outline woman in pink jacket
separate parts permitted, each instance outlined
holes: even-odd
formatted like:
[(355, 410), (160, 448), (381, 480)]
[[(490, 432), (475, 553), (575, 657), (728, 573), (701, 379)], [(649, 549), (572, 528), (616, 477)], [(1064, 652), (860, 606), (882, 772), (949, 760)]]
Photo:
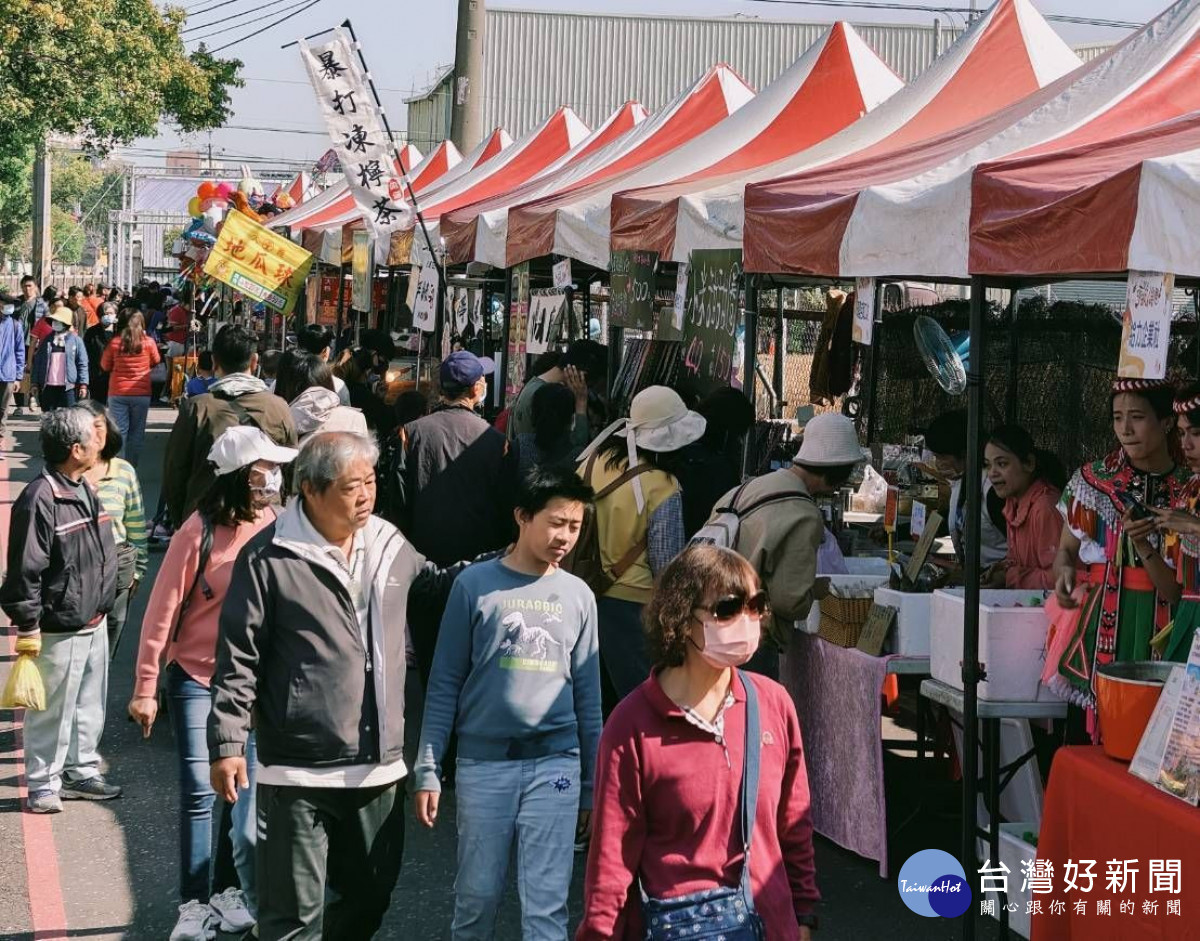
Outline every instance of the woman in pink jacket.
[(1053, 590), (1055, 586), (1054, 563), (1063, 526), (1063, 515), (1059, 512), (1058, 505), (1066, 479), (1065, 469), (1054, 454), (1037, 448), (1030, 433), (1018, 425), (998, 426), (991, 434), (985, 449), (985, 469), (994, 492), (1005, 501), (1004, 513), (1007, 524), (1007, 557), (985, 572), (985, 586), (995, 588)]
[(137, 660), (134, 693), (127, 709), (148, 738), (156, 718), (160, 665), (166, 662), (165, 685), (170, 717), (179, 752), (180, 806), (180, 915), (171, 941), (211, 938), (216, 927), (228, 932), (244, 932), (254, 925), (254, 851), (255, 818), (253, 784), (231, 809), (234, 860), (243, 891), (233, 888), (212, 894), (210, 882), (212, 810), (215, 798), (210, 782), (206, 728), (211, 705), (209, 688), (214, 668), (219, 616), (238, 553), (255, 535), (274, 522), (275, 514), (269, 504), (279, 495), (283, 481), (281, 466), (296, 457), (296, 450), (279, 446), (255, 426), (233, 426), (217, 437), (208, 456), (217, 476), (193, 513), (172, 537), (146, 607)]

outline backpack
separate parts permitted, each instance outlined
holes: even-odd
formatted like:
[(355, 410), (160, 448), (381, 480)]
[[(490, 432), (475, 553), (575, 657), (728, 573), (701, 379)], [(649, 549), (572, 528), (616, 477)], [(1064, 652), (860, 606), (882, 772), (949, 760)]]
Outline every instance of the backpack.
[(738, 507), (741, 496), (751, 481), (747, 481), (736, 490), (727, 506), (716, 506), (710, 520), (690, 539), (689, 544), (704, 544), (736, 550), (741, 521), (748, 515), (765, 506), (791, 499), (801, 499), (816, 503), (810, 495), (794, 492), (774, 493), (761, 498), (744, 507)]
[[(599, 502), (636, 477), (655, 469), (650, 464), (639, 464), (625, 472), (612, 482), (595, 494), (594, 502), (585, 512), (576, 544), (572, 550), (564, 559), (560, 567), (582, 579), (592, 590), (597, 597), (603, 596), (647, 550), (648, 530), (610, 569), (604, 566), (601, 554), (597, 510)], [(589, 457), (582, 476), (586, 484), (591, 485), (593, 468), (598, 455), (594, 453)]]

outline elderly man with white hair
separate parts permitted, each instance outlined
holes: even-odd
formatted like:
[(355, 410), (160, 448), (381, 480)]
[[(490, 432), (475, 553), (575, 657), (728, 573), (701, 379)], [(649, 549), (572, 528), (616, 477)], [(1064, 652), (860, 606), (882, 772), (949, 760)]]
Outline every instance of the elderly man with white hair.
[(400, 871), (404, 837), (403, 780), (408, 771), (403, 756), (407, 609), (410, 603), (442, 606), (456, 570), (439, 570), (418, 554), (395, 527), (374, 515), (377, 447), (372, 439), (346, 432), (319, 432), (306, 441), (293, 465), (294, 498), (274, 523), (249, 542), (237, 560), (222, 611), (208, 736), (214, 789), (232, 803), (246, 780), (245, 748), (254, 712), (258, 754), (258, 803), (260, 838), (256, 852), (259, 901), (259, 936), (262, 941), (368, 938), (379, 928)]

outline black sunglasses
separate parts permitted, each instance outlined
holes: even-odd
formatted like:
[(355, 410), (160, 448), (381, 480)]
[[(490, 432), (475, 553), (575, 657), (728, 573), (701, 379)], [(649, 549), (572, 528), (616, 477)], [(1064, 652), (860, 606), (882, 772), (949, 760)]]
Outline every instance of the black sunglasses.
[(729, 621), (746, 612), (753, 616), (762, 617), (767, 613), (769, 607), (767, 593), (763, 590), (759, 590), (748, 597), (742, 593), (728, 595), (717, 600), (710, 608), (706, 609), (716, 621)]

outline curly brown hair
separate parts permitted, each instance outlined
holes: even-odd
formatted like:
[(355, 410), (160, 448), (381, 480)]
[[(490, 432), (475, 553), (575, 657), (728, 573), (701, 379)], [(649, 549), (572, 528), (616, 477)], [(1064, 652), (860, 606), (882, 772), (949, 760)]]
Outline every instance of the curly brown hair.
[(686, 656), (686, 645), (694, 610), (728, 595), (750, 594), (759, 590), (760, 581), (755, 570), (746, 559), (733, 550), (704, 544), (689, 546), (659, 574), (652, 599), (643, 610), (643, 622), (649, 656), (657, 669), (682, 665)]

